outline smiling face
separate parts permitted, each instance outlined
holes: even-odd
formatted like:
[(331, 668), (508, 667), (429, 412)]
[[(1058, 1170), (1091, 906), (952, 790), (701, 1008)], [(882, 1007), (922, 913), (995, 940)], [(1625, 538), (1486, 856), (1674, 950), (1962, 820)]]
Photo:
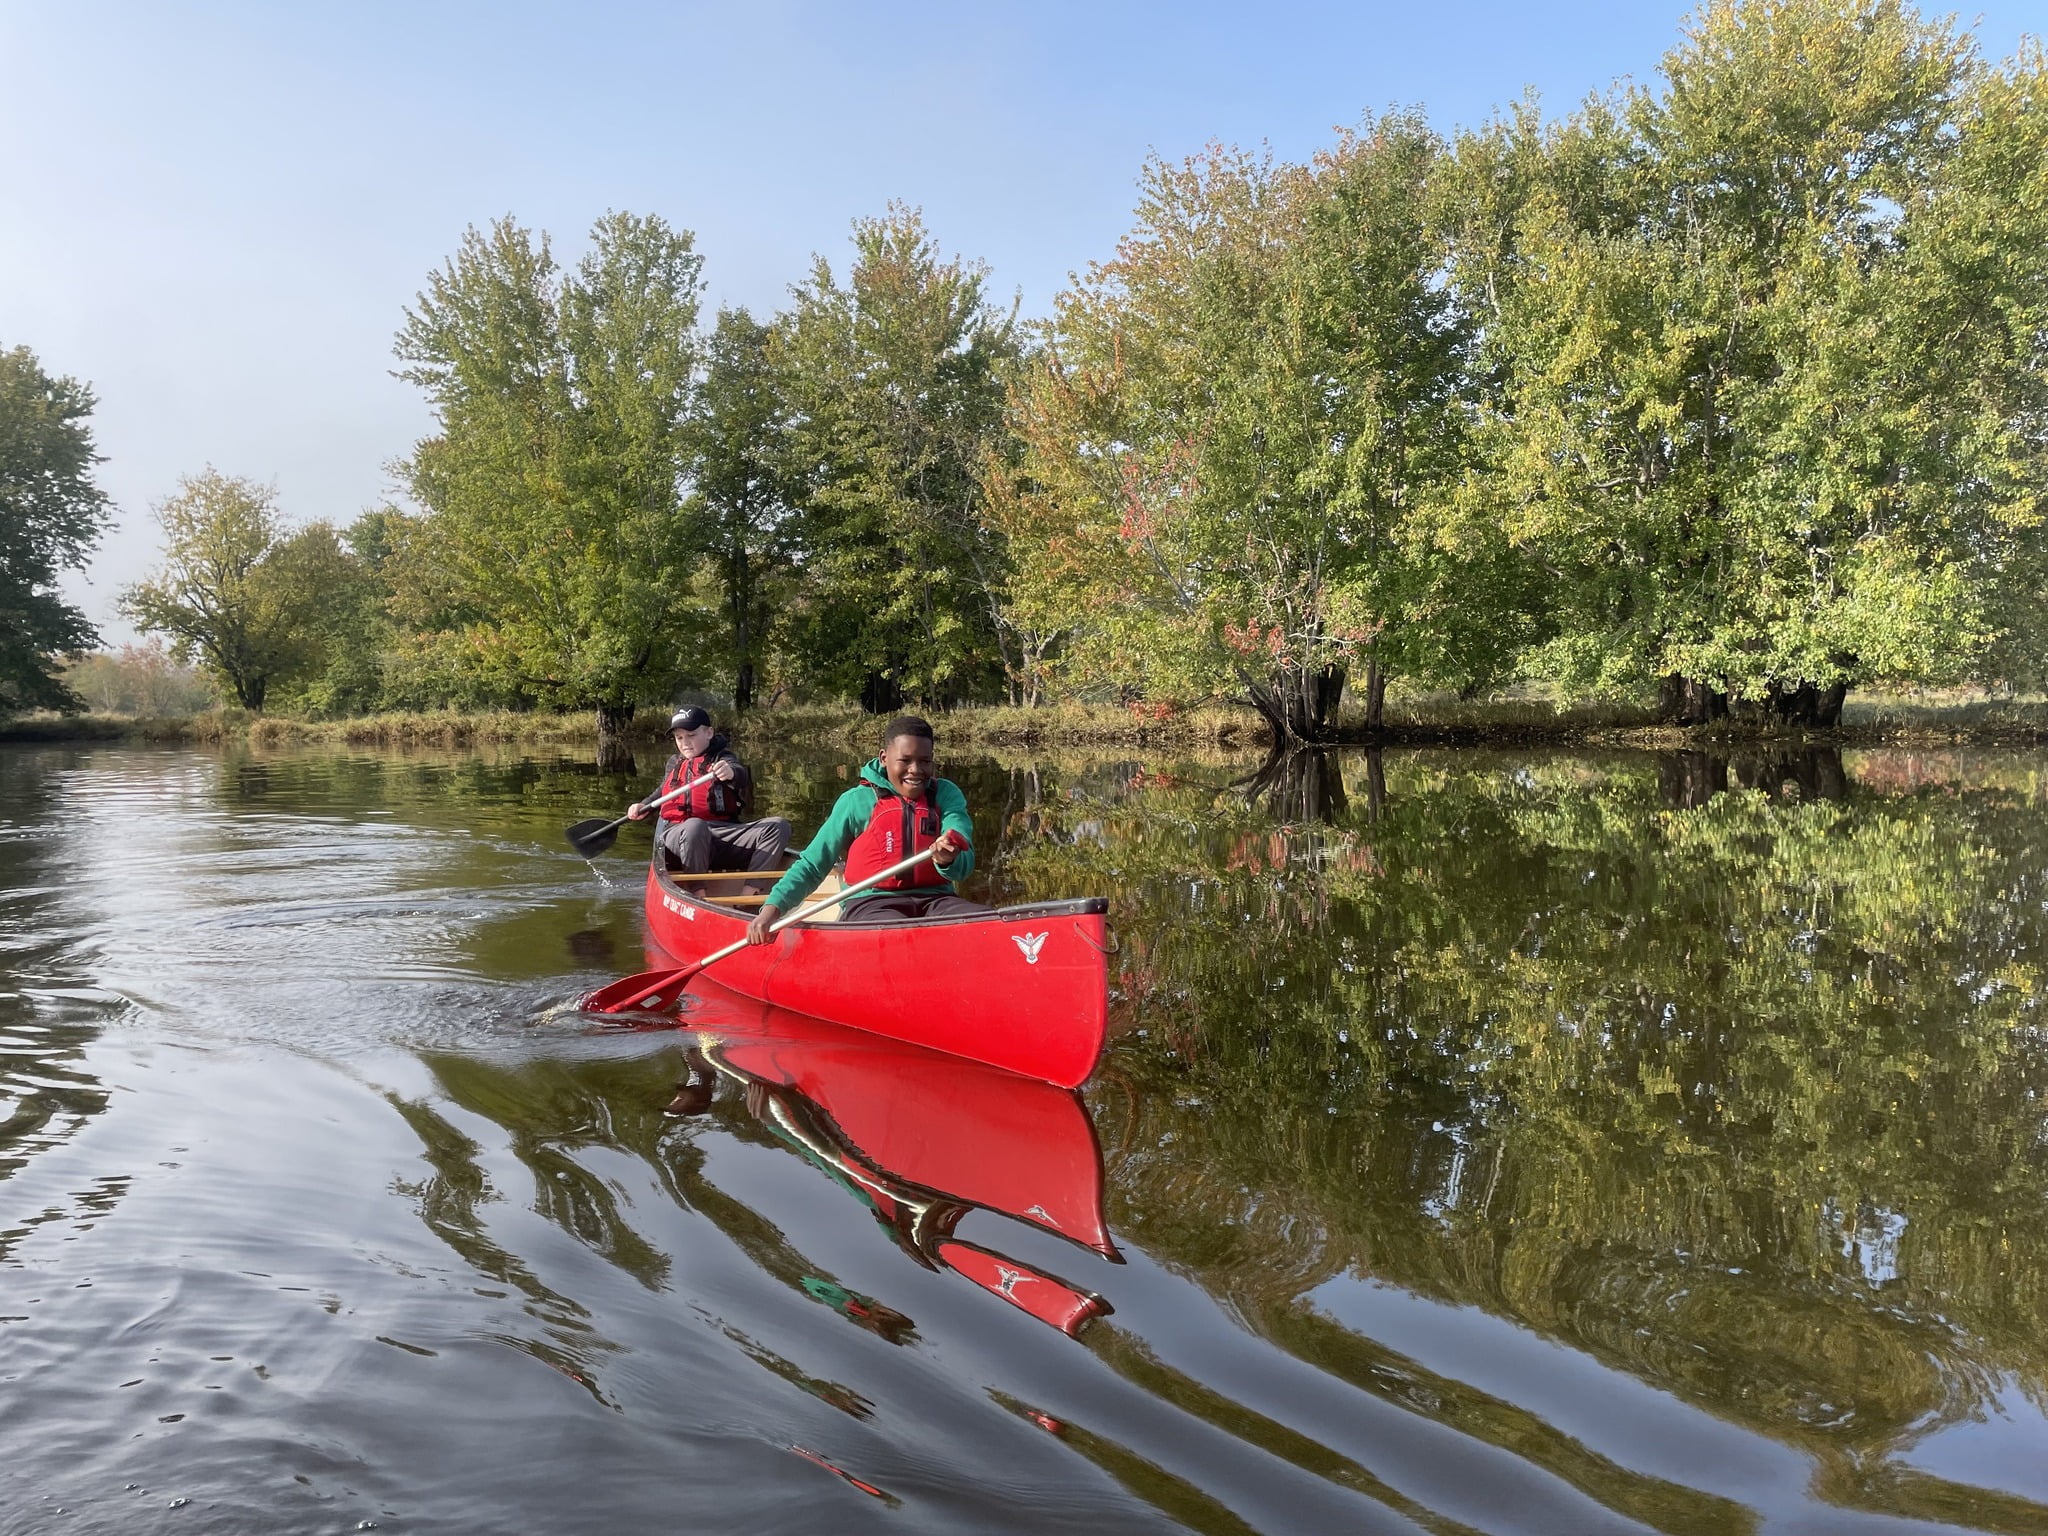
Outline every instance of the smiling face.
[(886, 744), (881, 760), (884, 772), (890, 783), (899, 793), (909, 798), (916, 798), (934, 779), (932, 740), (916, 734), (902, 734)]
[(687, 758), (701, 755), (709, 745), (716, 731), (710, 724), (695, 729), (674, 731), (672, 735), (678, 753)]

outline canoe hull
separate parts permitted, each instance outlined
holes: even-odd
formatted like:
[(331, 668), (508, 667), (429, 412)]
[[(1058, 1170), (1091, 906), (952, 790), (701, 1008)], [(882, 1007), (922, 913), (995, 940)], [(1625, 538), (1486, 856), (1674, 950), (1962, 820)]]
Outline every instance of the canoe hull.
[[(1007, 908), (982, 916), (896, 924), (802, 923), (783, 930), (774, 943), (746, 948), (718, 962), (706, 976), (731, 991), (785, 1008), (1071, 1088), (1087, 1080), (1101, 1053), (1107, 1021), (1107, 902), (1092, 899)], [(645, 895), (649, 936), (677, 965), (688, 964), (744, 936), (749, 918), (696, 896), (650, 864)]]

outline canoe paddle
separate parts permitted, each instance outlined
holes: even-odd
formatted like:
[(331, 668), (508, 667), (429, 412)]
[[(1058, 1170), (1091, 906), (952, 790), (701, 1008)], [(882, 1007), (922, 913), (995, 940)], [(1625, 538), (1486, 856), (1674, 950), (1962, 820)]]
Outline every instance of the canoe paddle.
[[(748, 946), (748, 940), (743, 937), (690, 965), (671, 970), (645, 972), (610, 983), (588, 994), (578, 1006), (584, 1011), (610, 1013), (628, 1010), (660, 1010), (680, 998), (684, 983), (711, 964)], [(770, 928), (771, 934), (827, 910), (860, 893), (934, 858), (939, 850), (934, 847), (778, 919)]]
[[(566, 838), (577, 853), (588, 860), (610, 850), (616, 840), (617, 830), (630, 816), (630, 812), (607, 823), (593, 817), (564, 829)], [(644, 810), (650, 810), (713, 780), (716, 774), (708, 773), (639, 807)]]

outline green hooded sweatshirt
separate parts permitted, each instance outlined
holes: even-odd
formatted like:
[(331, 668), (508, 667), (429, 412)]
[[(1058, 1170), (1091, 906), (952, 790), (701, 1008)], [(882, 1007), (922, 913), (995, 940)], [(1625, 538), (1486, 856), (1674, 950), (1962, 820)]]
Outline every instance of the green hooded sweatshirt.
[[(788, 913), (816, 888), (830, 870), (844, 858), (853, 841), (868, 825), (876, 803), (875, 789), (901, 801), (877, 757), (862, 768), (861, 782), (840, 795), (822, 827), (770, 892), (768, 903)], [(942, 830), (956, 831), (971, 844), (959, 852), (947, 867), (945, 884), (918, 886), (918, 894), (942, 894), (955, 892), (955, 883), (971, 873), (974, 861), (972, 823), (962, 791), (948, 779), (934, 779), (929, 796), (940, 817)], [(869, 891), (848, 900), (850, 906), (881, 891)]]

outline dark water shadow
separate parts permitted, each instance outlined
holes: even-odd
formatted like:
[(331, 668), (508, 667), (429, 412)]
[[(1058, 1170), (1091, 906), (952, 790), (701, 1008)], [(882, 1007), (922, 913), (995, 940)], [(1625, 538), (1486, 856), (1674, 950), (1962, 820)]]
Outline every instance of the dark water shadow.
[(1838, 747), (1809, 747), (1774, 751), (1754, 751), (1726, 755), (1692, 750), (1657, 754), (1660, 797), (1666, 809), (1696, 809), (1732, 787), (1761, 791), (1774, 801), (1847, 801), (1853, 786)]

